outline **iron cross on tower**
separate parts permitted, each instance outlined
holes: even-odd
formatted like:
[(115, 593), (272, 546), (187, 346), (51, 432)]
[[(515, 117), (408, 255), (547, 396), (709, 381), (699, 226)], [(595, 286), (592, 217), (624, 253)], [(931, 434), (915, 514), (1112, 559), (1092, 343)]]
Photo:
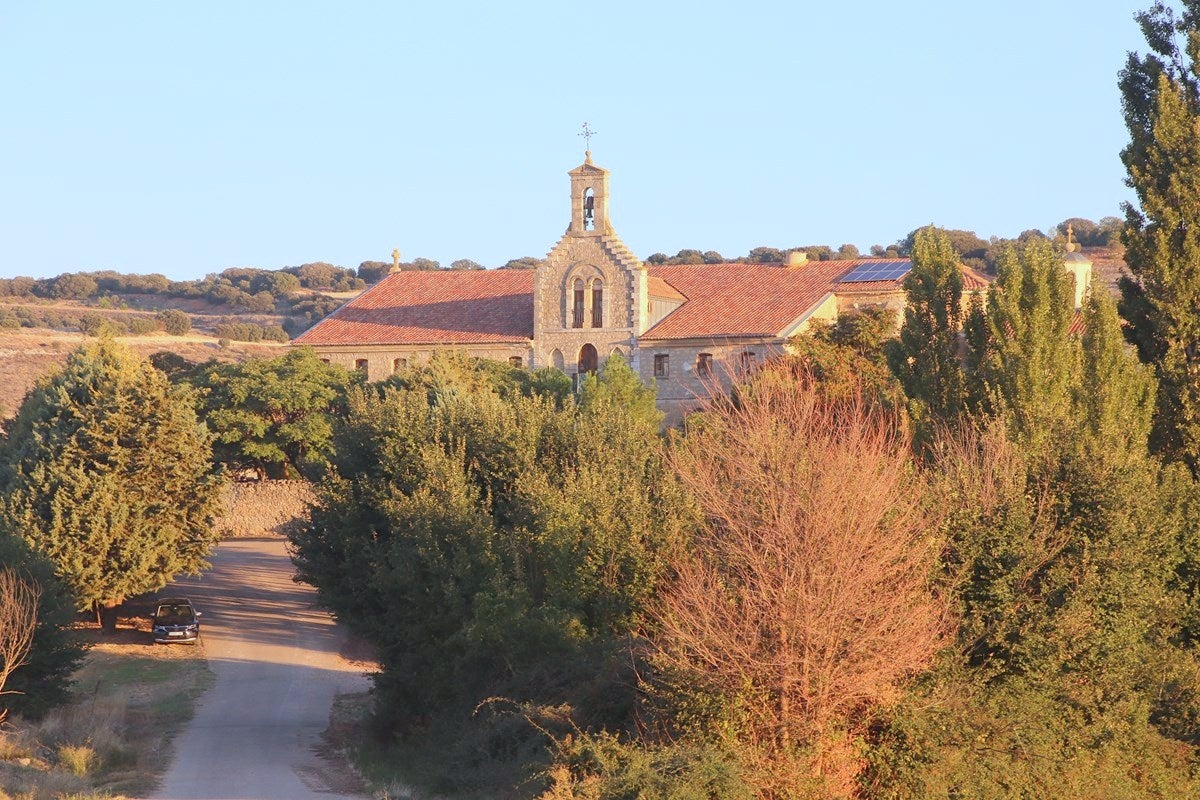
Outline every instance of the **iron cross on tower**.
[(585, 153), (590, 159), (590, 139), (596, 132), (590, 129), (589, 124), (585, 121), (582, 126), (582, 133), (576, 134), (585, 138)]

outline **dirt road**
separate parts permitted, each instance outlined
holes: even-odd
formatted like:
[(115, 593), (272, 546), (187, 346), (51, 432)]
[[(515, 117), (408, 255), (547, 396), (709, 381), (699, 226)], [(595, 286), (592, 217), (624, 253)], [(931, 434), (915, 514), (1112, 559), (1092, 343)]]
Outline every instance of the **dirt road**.
[(213, 559), (214, 569), (198, 578), (180, 580), (169, 592), (187, 595), (201, 612), (203, 648), (217, 680), (201, 699), (194, 719), (176, 740), (174, 761), (155, 800), (329, 800), (360, 797), (345, 774), (316, 754), (335, 694), (365, 690), (369, 685), (360, 668), (338, 656), (345, 637), (325, 613), (314, 607), (314, 591), (291, 582), (293, 571), (281, 540), (232, 540), (221, 544)]

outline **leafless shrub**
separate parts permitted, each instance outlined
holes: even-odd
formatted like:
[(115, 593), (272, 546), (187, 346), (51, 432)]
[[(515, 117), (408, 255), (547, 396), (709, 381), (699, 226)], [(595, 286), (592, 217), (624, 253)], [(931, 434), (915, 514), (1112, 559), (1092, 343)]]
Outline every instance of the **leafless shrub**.
[[(37, 583), (24, 578), (15, 570), (9, 567), (0, 567), (0, 695), (6, 694), (4, 687), (11, 673), (26, 663), (32, 647), (41, 592), (40, 587)], [(0, 709), (0, 722), (6, 715), (8, 710)]]
[(951, 626), (945, 603), (930, 589), (940, 545), (936, 518), (924, 500), (921, 483), (895, 422), (860, 399), (833, 401), (823, 398), (810, 376), (766, 370), (738, 394), (737, 401), (714, 401), (673, 450), (673, 465), (704, 513), (706, 525), (693, 551), (679, 558), (659, 618), (661, 663), (736, 701), (744, 716), (733, 743), (764, 798), (794, 797), (812, 789), (831, 796), (852, 796), (859, 765), (852, 741), (870, 720), (872, 711), (896, 697), (901, 681), (924, 667), (948, 638)]

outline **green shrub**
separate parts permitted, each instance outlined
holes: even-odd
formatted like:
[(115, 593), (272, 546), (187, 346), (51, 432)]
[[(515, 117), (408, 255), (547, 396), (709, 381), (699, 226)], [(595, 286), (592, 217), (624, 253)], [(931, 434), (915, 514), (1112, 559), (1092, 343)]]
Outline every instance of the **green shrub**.
[(132, 334), (139, 335), (145, 335), (153, 333), (158, 330), (158, 326), (153, 319), (146, 317), (134, 317), (129, 322), (129, 330)]
[(191, 321), (189, 315), (182, 311), (175, 309), (169, 309), (159, 312), (155, 317), (169, 335), (181, 336), (187, 334), (191, 328)]

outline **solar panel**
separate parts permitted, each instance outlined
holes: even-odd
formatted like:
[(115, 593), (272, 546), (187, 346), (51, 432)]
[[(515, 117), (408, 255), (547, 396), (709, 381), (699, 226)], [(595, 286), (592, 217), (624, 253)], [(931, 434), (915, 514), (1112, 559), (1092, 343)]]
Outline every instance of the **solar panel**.
[(887, 261), (874, 261), (861, 264), (839, 279), (841, 283), (883, 281), (892, 281), (897, 280), (907, 274), (912, 268), (912, 260), (889, 260)]

